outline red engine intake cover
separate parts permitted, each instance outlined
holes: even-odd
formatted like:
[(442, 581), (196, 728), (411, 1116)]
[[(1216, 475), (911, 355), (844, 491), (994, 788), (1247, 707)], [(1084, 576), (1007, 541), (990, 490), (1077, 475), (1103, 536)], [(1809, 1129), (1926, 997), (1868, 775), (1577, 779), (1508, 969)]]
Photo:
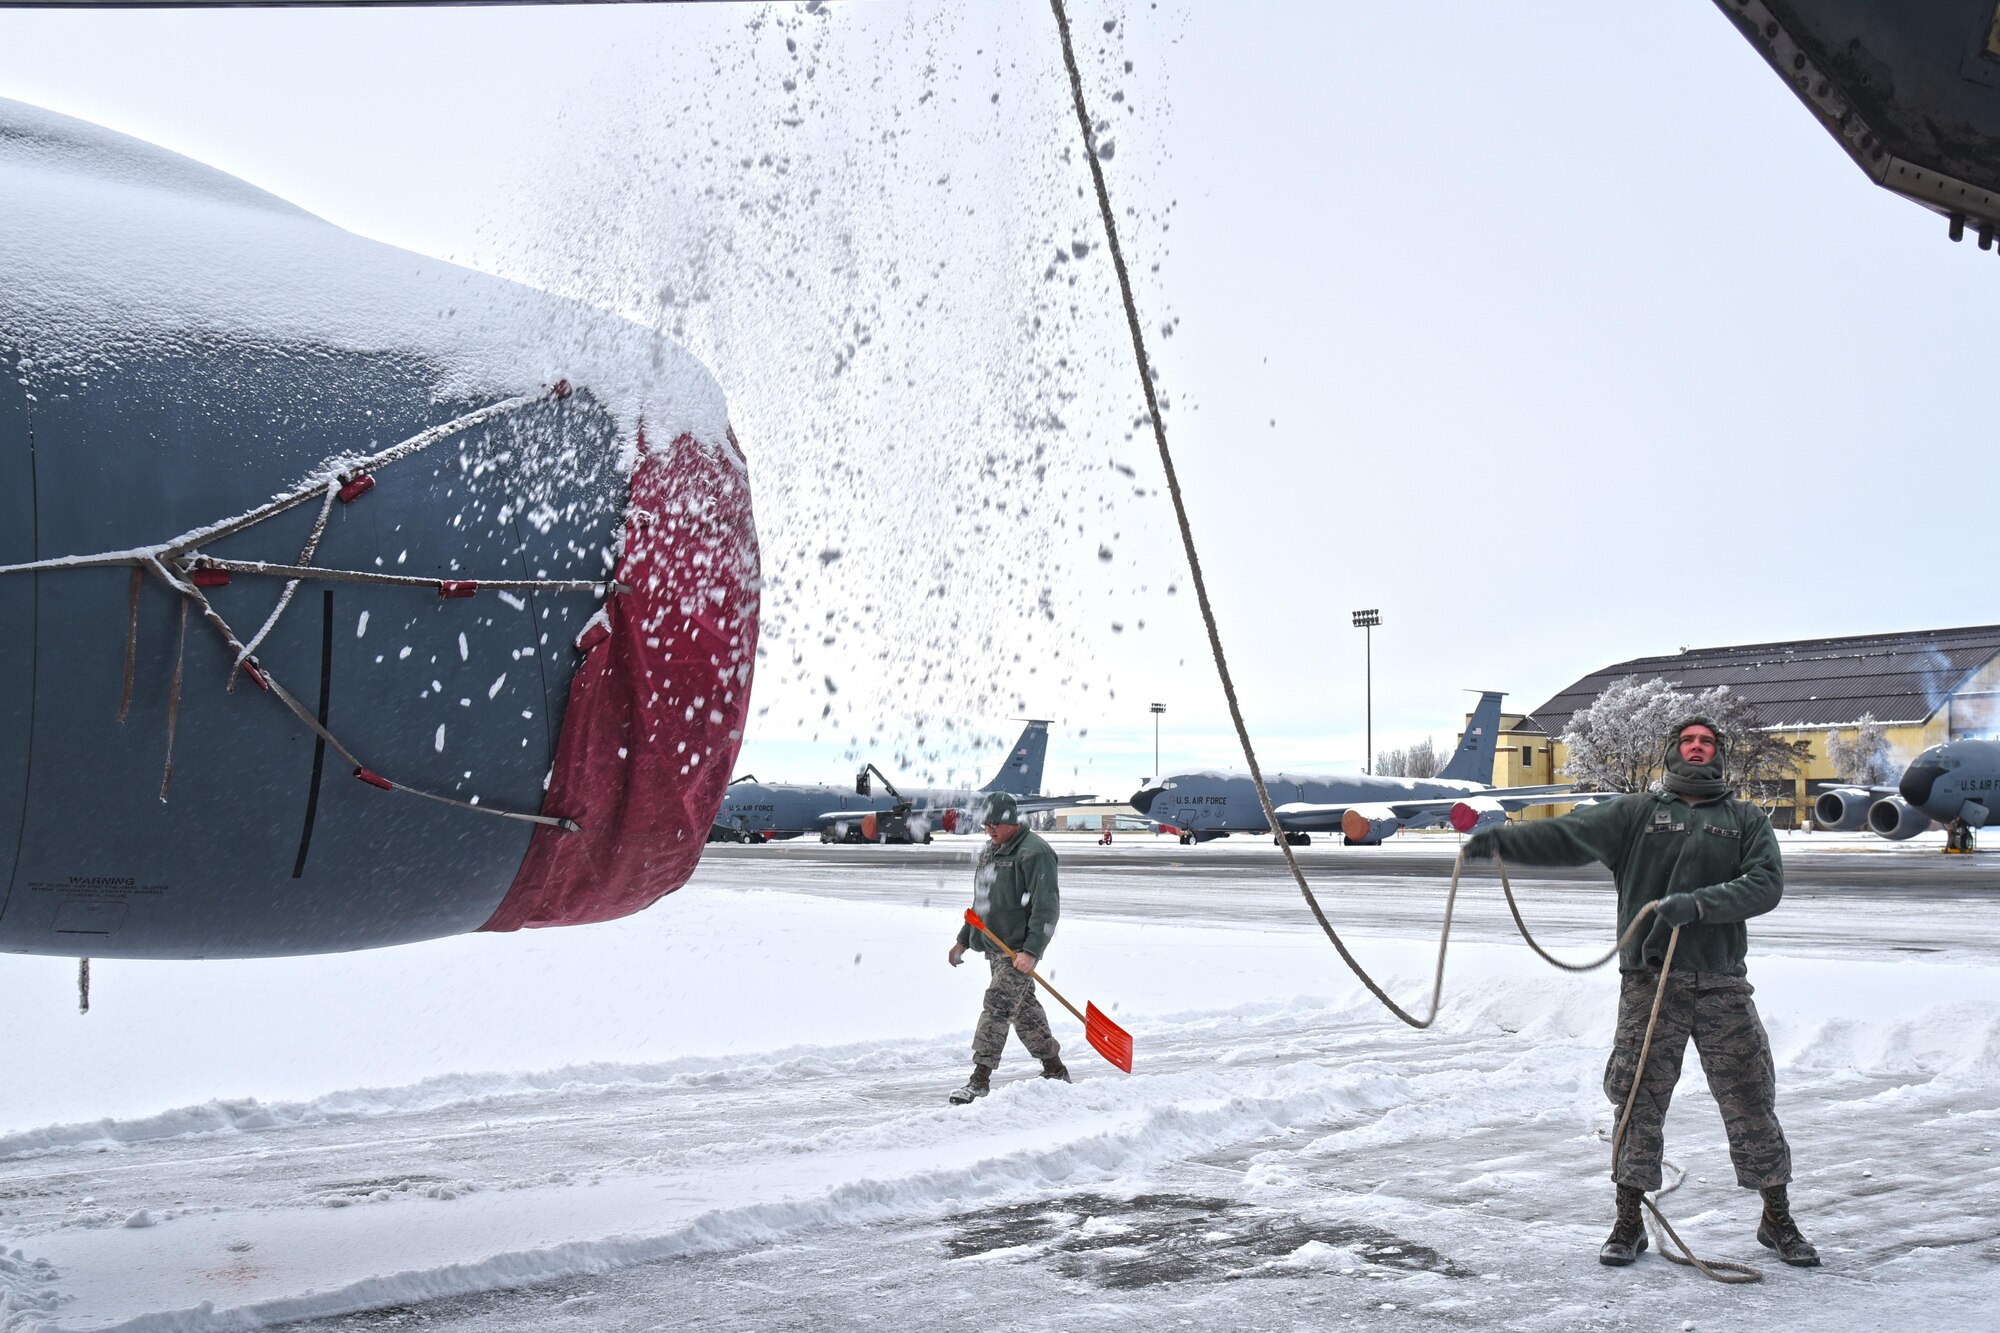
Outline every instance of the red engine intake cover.
[(708, 447), (685, 435), (664, 451), (648, 449), (642, 433), (617, 581), (632, 591), (607, 598), (603, 611), (610, 633), (594, 640), (574, 677), (543, 810), (578, 821), (578, 833), (538, 827), (508, 895), (483, 930), (605, 922), (641, 910), (687, 881), (702, 853), (707, 831), (721, 805), (744, 731), (758, 631), (759, 554), (746, 475), (734, 448)]

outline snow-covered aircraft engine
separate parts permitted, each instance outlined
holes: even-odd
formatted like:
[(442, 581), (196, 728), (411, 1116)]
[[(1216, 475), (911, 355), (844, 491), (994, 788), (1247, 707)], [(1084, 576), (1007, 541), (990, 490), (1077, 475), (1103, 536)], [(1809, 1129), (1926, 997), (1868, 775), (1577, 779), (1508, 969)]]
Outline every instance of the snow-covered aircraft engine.
[(1465, 834), (1504, 823), (1507, 817), (1505, 809), (1497, 802), (1487, 798), (1470, 798), (1453, 805), (1447, 817), (1452, 828), (1461, 834)]
[(1341, 824), (1344, 840), (1349, 845), (1377, 845), (1386, 837), (1392, 835), (1402, 827), (1404, 821), (1398, 817), (1390, 806), (1383, 804), (1354, 805), (1343, 813)]
[(22, 953), (143, 958), (246, 957), (348, 950), (465, 932), (600, 921), (639, 910), (686, 880), (700, 854), (739, 745), (756, 645), (758, 555), (745, 468), (712, 375), (651, 331), (520, 286), (354, 237), (238, 179), (142, 142), (16, 102), (0, 100), (0, 620), (0, 950)]
[(1909, 839), (1927, 831), (1933, 824), (1931, 817), (1921, 809), (1911, 805), (1899, 796), (1891, 796), (1875, 801), (1868, 811), (1868, 824), (1872, 831), (1886, 839), (1899, 841)]
[(1875, 794), (1864, 788), (1837, 788), (1825, 791), (1814, 801), (1813, 812), (1814, 823), (1823, 830), (1849, 832), (1868, 827), (1870, 807), (1876, 800)]

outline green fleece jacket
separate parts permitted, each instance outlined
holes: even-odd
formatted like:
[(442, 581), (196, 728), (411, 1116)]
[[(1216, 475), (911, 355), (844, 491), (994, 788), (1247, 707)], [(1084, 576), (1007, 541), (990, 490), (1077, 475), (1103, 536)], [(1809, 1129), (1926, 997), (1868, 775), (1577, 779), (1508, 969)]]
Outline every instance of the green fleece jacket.
[[(1700, 908), (1700, 919), (1682, 930), (1672, 970), (1745, 975), (1747, 947), (1746, 919), (1774, 909), (1783, 894), (1782, 861), (1767, 815), (1749, 802), (1726, 798), (1692, 806), (1684, 797), (1662, 792), (1629, 795), (1553, 819), (1509, 824), (1500, 829), (1500, 854), (1505, 860), (1525, 865), (1576, 866), (1599, 861), (1612, 871), (1619, 896), (1617, 925), (1621, 936), (1643, 905), (1672, 893), (1692, 891)], [(1642, 930), (1620, 952), (1621, 971), (1656, 969), (1664, 953), (1665, 935)]]
[[(1004, 845), (988, 842), (982, 850), (975, 874), (974, 908), (992, 932), (1016, 952), (1026, 951), (1039, 959), (1045, 956), (1060, 913), (1056, 855), (1044, 839), (1025, 827)], [(983, 952), (991, 949), (990, 941), (967, 922), (961, 926), (957, 942)]]

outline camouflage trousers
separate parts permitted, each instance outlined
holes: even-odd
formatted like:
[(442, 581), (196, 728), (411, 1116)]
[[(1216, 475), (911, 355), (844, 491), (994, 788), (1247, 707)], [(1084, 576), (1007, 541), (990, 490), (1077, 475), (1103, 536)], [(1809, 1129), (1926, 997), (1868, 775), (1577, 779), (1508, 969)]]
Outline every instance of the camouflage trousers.
[[(1754, 990), (1745, 978), (1726, 974), (1671, 972), (1638, 1094), (1612, 1175), (1619, 1184), (1653, 1190), (1662, 1184), (1663, 1123), (1681, 1071), (1686, 1044), (1691, 1037), (1721, 1114), (1738, 1183), (1756, 1189), (1788, 1183), (1792, 1175), (1789, 1148), (1776, 1115), (1775, 1069), (1767, 1035), (1751, 999)], [(1604, 1091), (1615, 1107), (1621, 1110), (1628, 1095), (1659, 982), (1659, 971), (1624, 972), (1614, 1048), (1605, 1072)]]
[(989, 1068), (998, 1067), (1011, 1027), (1032, 1055), (1043, 1061), (1058, 1059), (1061, 1048), (1050, 1027), (1046, 1013), (1036, 995), (1034, 978), (1016, 970), (1010, 960), (996, 953), (987, 957), (992, 978), (986, 991), (973, 1043), (974, 1063)]

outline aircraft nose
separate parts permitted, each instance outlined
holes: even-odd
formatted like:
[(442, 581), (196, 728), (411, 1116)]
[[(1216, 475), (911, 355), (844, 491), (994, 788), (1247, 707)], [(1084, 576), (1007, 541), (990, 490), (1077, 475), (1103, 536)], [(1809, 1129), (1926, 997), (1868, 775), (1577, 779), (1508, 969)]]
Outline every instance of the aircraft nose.
[(1908, 804), (1921, 808), (1929, 801), (1935, 783), (1946, 772), (1942, 767), (1931, 765), (1913, 765), (1903, 774), (1898, 787), (1899, 793)]
[(1139, 814), (1148, 816), (1155, 800), (1165, 788), (1155, 786), (1141, 789), (1130, 798), (1130, 803)]

